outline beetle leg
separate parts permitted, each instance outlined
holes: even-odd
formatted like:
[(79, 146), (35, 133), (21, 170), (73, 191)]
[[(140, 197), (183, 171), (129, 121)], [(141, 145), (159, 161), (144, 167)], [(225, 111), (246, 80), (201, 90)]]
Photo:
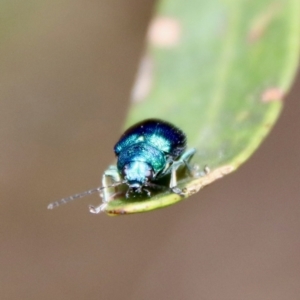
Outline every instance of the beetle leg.
[(189, 164), (189, 163), (193, 156), (196, 152), (196, 150), (195, 148), (191, 148), (187, 150), (179, 157), (179, 159), (178, 160), (171, 162), (173, 163), (168, 164), (166, 168), (160, 173), (165, 174), (169, 172), (171, 173), (173, 168), (174, 168), (175, 166), (176, 170), (181, 166), (185, 165), (188, 171), (190, 176), (194, 176), (194, 167)]
[(180, 167), (184, 165), (185, 165), (188, 171), (190, 176), (192, 177), (194, 173), (193, 170), (193, 168), (189, 163), (193, 156), (196, 152), (196, 149), (192, 148), (190, 149), (189, 149), (182, 154), (177, 161), (174, 161), (171, 166), (171, 170), (175, 168), (176, 170)]
[(171, 171), (171, 173), (170, 186), (169, 186), (171, 190), (175, 193), (179, 195), (184, 195), (184, 193), (177, 185), (177, 177), (176, 172), (179, 166), (179, 164), (177, 167), (173, 167)]
[[(102, 203), (98, 206), (94, 206), (90, 205), (88, 210), (92, 213), (97, 214), (104, 210), (111, 198), (113, 194), (111, 190), (114, 187), (109, 187), (110, 185), (114, 183), (121, 182), (121, 178), (116, 166), (115, 165), (111, 165), (104, 173), (102, 177), (102, 184), (103, 190), (101, 191)], [(114, 189), (116, 188), (115, 186)]]
[(115, 165), (111, 165), (104, 173), (102, 177), (102, 187), (104, 188), (101, 196), (103, 200), (104, 203), (109, 202), (110, 199), (112, 194), (110, 189), (111, 188), (107, 187), (113, 183), (120, 182), (121, 180), (121, 178), (117, 168)]
[(191, 177), (192, 175), (193, 177), (193, 169), (190, 165), (189, 162), (195, 153), (196, 151), (196, 149), (192, 148), (184, 152), (176, 162), (175, 160), (171, 166), (171, 170), (170, 189), (175, 193), (181, 195), (185, 195), (184, 191), (177, 186), (177, 170), (180, 166), (185, 165)]
[(196, 152), (196, 149), (195, 148), (191, 148), (187, 150), (181, 155), (179, 160), (184, 161), (185, 161), (189, 162), (190, 160)]
[(104, 211), (107, 205), (107, 203), (103, 203), (98, 206), (89, 205), (89, 212), (94, 214), (98, 214), (103, 211)]
[(177, 186), (177, 169), (184, 163), (181, 161), (177, 161), (173, 163), (171, 169), (171, 173), (170, 186), (169, 186), (171, 190), (175, 193), (179, 195), (184, 195), (183, 191)]
[(190, 148), (192, 149), (189, 149), (182, 154), (179, 160), (179, 163), (180, 161), (182, 165), (183, 163), (186, 167), (190, 176), (192, 177), (194, 176), (194, 172), (193, 168), (189, 163), (192, 158), (196, 152), (196, 149), (194, 148)]
[(151, 195), (151, 194), (150, 190), (149, 190), (145, 188), (142, 189), (147, 193), (147, 197), (150, 197)]
[(125, 196), (127, 199), (130, 198), (131, 188), (129, 187), (126, 192)]

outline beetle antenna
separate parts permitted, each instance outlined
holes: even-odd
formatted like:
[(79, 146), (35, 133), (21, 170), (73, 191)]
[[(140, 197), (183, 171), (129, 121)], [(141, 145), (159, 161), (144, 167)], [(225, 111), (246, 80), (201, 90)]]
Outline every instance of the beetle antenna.
[(108, 186), (103, 187), (99, 187), (92, 189), (86, 191), (81, 193), (75, 194), (71, 196), (67, 197), (51, 203), (46, 207), (49, 209), (53, 209), (63, 204), (67, 204), (67, 203), (77, 199), (82, 198), (86, 196), (91, 195), (95, 193), (99, 192), (106, 188), (109, 188), (117, 186), (127, 182), (125, 179), (124, 181), (116, 182)]

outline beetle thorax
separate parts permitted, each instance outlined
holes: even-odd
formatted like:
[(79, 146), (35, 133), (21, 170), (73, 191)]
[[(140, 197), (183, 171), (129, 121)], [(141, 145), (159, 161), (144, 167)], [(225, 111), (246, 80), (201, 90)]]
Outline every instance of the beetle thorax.
[(125, 165), (123, 171), (124, 177), (127, 182), (128, 185), (132, 188), (140, 189), (142, 186), (146, 185), (147, 181), (151, 181), (153, 177), (153, 170), (149, 164), (145, 162), (141, 161), (132, 161)]

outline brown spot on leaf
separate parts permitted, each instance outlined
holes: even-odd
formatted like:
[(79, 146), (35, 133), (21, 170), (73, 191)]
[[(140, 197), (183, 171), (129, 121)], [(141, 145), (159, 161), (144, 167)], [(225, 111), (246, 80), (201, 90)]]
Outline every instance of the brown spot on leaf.
[(179, 21), (173, 18), (160, 16), (160, 17), (155, 18), (151, 23), (149, 27), (148, 34), (148, 39), (150, 43), (156, 46), (163, 47), (167, 47), (167, 48), (175, 46), (179, 43), (181, 34), (181, 27)]
[(106, 215), (112, 216), (125, 215), (126, 213), (126, 211), (121, 209), (117, 210), (119, 209), (114, 209), (116, 210), (110, 210), (104, 211), (108, 214)]
[(266, 32), (267, 30), (270, 26), (272, 22), (278, 15), (281, 11), (282, 9), (278, 2), (274, 3), (273, 3), (266, 8), (262, 13), (256, 16), (252, 22), (250, 28), (247, 38), (247, 40), (251, 43), (257, 42)]
[(284, 92), (279, 88), (275, 87), (272, 87), (267, 89), (262, 93), (261, 98), (261, 100), (264, 102), (268, 102), (282, 100), (284, 96)]

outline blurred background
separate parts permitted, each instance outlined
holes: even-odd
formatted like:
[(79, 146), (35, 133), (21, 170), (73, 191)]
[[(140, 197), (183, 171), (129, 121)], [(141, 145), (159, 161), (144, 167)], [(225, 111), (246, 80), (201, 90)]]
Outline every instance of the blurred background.
[(99, 204), (97, 194), (52, 211), (46, 209), (48, 203), (66, 196), (99, 186), (102, 172), (113, 159), (112, 147), (119, 137), (126, 114), (131, 89), (143, 47), (143, 40), (155, 1), (141, 0), (83, 1), (79, 0), (31, 1), (3, 1), (1, 5), (0, 54), (0, 231), (0, 299), (73, 299), (203, 299), (207, 300), (224, 299), (273, 299), (299, 299), (300, 289), (300, 182), (300, 140), (299, 135), (300, 117), (300, 77), (285, 100), (287, 105), (273, 131), (253, 157), (237, 172), (215, 183), (189, 199), (171, 207), (144, 214), (111, 218), (104, 215), (93, 215), (88, 212), (88, 204)]

